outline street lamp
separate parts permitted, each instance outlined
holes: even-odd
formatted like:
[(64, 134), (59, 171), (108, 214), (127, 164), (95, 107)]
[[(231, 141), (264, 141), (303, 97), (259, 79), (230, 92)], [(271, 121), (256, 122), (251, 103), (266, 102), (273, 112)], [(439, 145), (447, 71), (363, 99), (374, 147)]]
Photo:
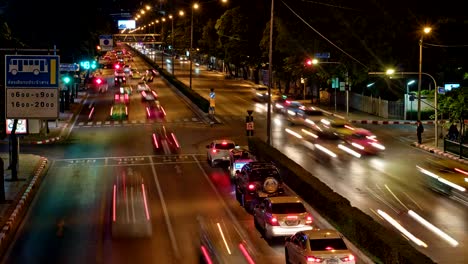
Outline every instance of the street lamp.
[[(367, 74), (372, 75), (391, 75), (395, 74), (406, 75), (413, 75), (418, 74), (427, 76), (431, 78), (433, 82), (435, 87), (434, 92), (434, 101), (435, 117), (434, 121), (435, 129), (435, 147), (438, 147), (438, 125), (437, 127), (438, 119), (438, 112), (437, 105), (438, 89), (436, 81), (433, 76), (427, 73), (421, 72), (396, 72), (393, 70), (388, 70), (385, 72), (370, 72)], [(417, 99), (420, 100), (420, 98)]]
[(192, 88), (192, 57), (193, 39), (193, 10), (199, 8), (199, 5), (196, 3), (192, 5), (191, 12), (191, 34), (190, 41), (189, 58), (190, 65), (189, 82), (189, 86), (191, 90)]
[[(346, 73), (345, 85), (346, 95), (346, 114), (348, 117), (349, 113), (349, 90), (348, 86), (349, 84), (349, 73), (347, 68), (345, 64), (341, 62), (322, 62), (316, 59), (312, 59), (312, 64), (316, 65), (317, 64), (337, 64), (342, 65), (345, 67)], [(336, 91), (337, 88), (335, 88), (334, 94), (335, 112), (337, 111)]]
[[(404, 105), (404, 120), (407, 120), (407, 103), (409, 96), (409, 86), (415, 83), (415, 80), (410, 80), (412, 81), (407, 82), (406, 87), (406, 96), (403, 98), (405, 98)], [(412, 100), (411, 102), (411, 112), (412, 110)]]
[[(164, 66), (164, 46), (162, 42), (161, 45), (161, 69), (164, 69), (163, 64)], [(161, 39), (163, 39), (163, 29), (164, 23), (166, 20), (163, 16), (161, 19)]]
[(169, 15), (169, 19), (171, 19), (171, 43), (172, 61), (171, 68), (172, 74), (174, 77), (174, 19), (172, 15)]
[[(421, 95), (421, 88), (422, 68), (422, 54), (423, 38), (425, 34), (429, 34), (430, 33), (432, 29), (429, 27), (424, 27), (423, 30), (423, 34), (421, 34), (421, 37), (419, 41), (419, 62), (418, 81), (418, 120), (421, 120), (421, 99), (420, 101)], [(437, 86), (435, 88), (437, 91)]]

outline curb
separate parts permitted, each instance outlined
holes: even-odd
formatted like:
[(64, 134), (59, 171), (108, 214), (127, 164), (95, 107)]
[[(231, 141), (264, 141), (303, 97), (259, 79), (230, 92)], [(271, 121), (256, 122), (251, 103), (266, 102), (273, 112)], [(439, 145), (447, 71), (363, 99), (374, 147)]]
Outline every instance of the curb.
[(421, 144), (415, 142), (411, 144), (413, 146), (424, 150), (437, 155), (440, 156), (442, 156), (461, 163), (466, 164), (468, 165), (468, 160), (466, 159), (461, 158), (455, 155), (444, 151), (437, 148)]
[(30, 142), (30, 144), (46, 144), (54, 142), (59, 141), (61, 137), (59, 136), (52, 138), (43, 140)]
[(17, 230), (27, 210), (29, 205), (32, 201), (45, 172), (47, 168), (48, 159), (42, 156), (37, 167), (33, 173), (33, 177), (27, 187), (18, 201), (14, 210), (8, 218), (5, 224), (1, 229), (0, 234), (0, 255), (2, 258), (11, 241), (14, 237)]
[[(416, 125), (416, 121), (404, 121), (396, 120), (392, 121), (386, 120), (347, 120), (352, 123), (365, 124), (388, 125), (395, 124), (399, 124)], [(421, 121), (422, 124), (432, 125), (436, 122), (432, 121)]]

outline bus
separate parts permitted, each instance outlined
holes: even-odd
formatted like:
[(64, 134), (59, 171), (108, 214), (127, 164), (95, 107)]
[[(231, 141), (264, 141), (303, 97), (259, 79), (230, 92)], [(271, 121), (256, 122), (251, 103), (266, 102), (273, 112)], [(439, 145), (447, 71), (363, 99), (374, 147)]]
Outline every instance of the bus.
[(32, 74), (37, 75), (40, 73), (47, 73), (48, 71), (48, 63), (47, 59), (38, 59), (26, 58), (22, 59), (20, 58), (16, 58), (9, 61), (8, 70), (12, 75), (16, 75), (18, 72), (27, 73), (34, 73)]

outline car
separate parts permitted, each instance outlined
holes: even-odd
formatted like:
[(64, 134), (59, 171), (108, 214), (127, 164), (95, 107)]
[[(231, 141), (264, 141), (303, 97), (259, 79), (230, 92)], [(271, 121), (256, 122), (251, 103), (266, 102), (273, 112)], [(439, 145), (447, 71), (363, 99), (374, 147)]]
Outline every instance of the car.
[(113, 120), (124, 120), (128, 118), (128, 109), (125, 103), (122, 103), (118, 102), (120, 103), (116, 103), (111, 107), (110, 114), (110, 118)]
[(290, 115), (295, 114), (300, 111), (305, 110), (306, 108), (301, 102), (297, 101), (291, 101), (287, 100), (283, 105), (284, 106), (277, 111), (285, 115)]
[(326, 117), (317, 122), (305, 122), (304, 124), (314, 132), (319, 138), (333, 140), (341, 139), (343, 135), (349, 133), (356, 128), (351, 125), (346, 120), (338, 118), (334, 119)]
[(117, 76), (125, 77), (126, 75), (125, 76), (125, 72), (124, 70), (119, 68), (120, 69), (116, 69), (114, 72), (114, 77), (119, 77)]
[(237, 147), (231, 150), (230, 149), (229, 158), (229, 165), (228, 170), (230, 171), (230, 175), (231, 179), (234, 179), (236, 172), (240, 171), (244, 165), (248, 163), (249, 162), (256, 160), (255, 159), (252, 153), (251, 154), (247, 148), (245, 148)]
[(300, 231), (293, 235), (286, 238), (285, 245), (285, 257), (286, 263), (304, 264), (313, 263), (323, 263), (346, 264), (355, 264), (355, 258), (351, 251), (348, 248), (340, 233), (338, 231), (331, 229), (313, 229), (315, 230)]
[(254, 100), (261, 102), (267, 102), (268, 98), (268, 87), (259, 85), (259, 86), (254, 87), (253, 90), (254, 96)]
[(304, 109), (299, 109), (296, 111), (288, 111), (286, 118), (290, 125), (301, 125), (305, 126), (307, 122), (308, 123), (312, 123), (319, 122), (322, 118), (326, 117), (323, 111), (320, 110), (313, 107), (309, 107)]
[(148, 119), (151, 119), (164, 118), (166, 115), (164, 108), (161, 106), (158, 100), (154, 100), (152, 101), (148, 101), (146, 108), (146, 115)]
[(141, 92), (146, 91), (144, 92), (149, 92), (151, 91), (150, 87), (145, 83), (147, 82), (141, 81), (139, 83), (138, 81), (137, 88), (137, 92)]
[(229, 164), (230, 156), (230, 151), (236, 147), (236, 143), (232, 140), (225, 139), (222, 139), (218, 140), (214, 140), (208, 145), (206, 145), (207, 153), (207, 158), (208, 164), (212, 167), (219, 165)]
[(142, 98), (142, 100), (145, 101), (152, 101), (156, 100), (158, 96), (156, 92), (154, 91), (143, 91), (141, 92)]
[(422, 177), (424, 185), (430, 189), (446, 197), (463, 205), (468, 206), (468, 165), (465, 165), (453, 160), (449, 160), (443, 157), (431, 157), (422, 161), (418, 161), (416, 167)]
[(264, 200), (254, 207), (253, 212), (254, 223), (257, 229), (260, 229), (263, 233), (264, 238), (268, 241), (275, 237), (279, 237), (290, 236), (302, 231), (312, 230), (313, 228), (312, 224), (313, 220), (312, 216), (306, 209), (302, 201), (296, 196), (280, 196), (276, 197), (269, 197), (264, 199)]
[(118, 76), (114, 77), (114, 86), (116, 86), (117, 87), (123, 85), (121, 84), (126, 84), (126, 77), (124, 76)]
[(349, 131), (349, 133), (344, 134), (340, 134), (340, 137), (347, 143), (357, 150), (358, 152), (366, 154), (377, 154), (385, 150), (385, 146), (380, 143), (377, 138), (373, 133), (366, 129), (361, 128), (357, 128)]
[(289, 99), (286, 95), (283, 95), (279, 97), (272, 101), (272, 108), (273, 112), (281, 113), (285, 107), (293, 101), (294, 100)]
[(93, 93), (104, 93), (108, 91), (108, 84), (106, 78), (104, 78), (99, 76), (96, 76), (92, 77), (87, 80), (86, 87), (87, 90)]
[(132, 69), (130, 73), (131, 74), (129, 74), (132, 79), (142, 79), (143, 76), (141, 75), (143, 74), (139, 73), (141, 72), (135, 69)]
[(160, 126), (162, 127), (155, 128), (157, 129), (152, 133), (152, 141), (153, 147), (155, 152), (159, 153), (163, 153), (167, 154), (169, 152), (173, 153), (177, 153), (179, 152), (181, 147), (174, 132), (168, 131), (164, 125)]
[(150, 203), (147, 202), (149, 198), (148, 196), (147, 198), (148, 190), (143, 178), (144, 172), (132, 168), (128, 168), (120, 171), (115, 178), (112, 188), (112, 214), (111, 231), (112, 237), (117, 239), (136, 238), (147, 238), (152, 236), (152, 229), (150, 211)]
[(240, 171), (235, 175), (235, 192), (236, 198), (239, 202), (247, 211), (251, 212), (255, 206), (265, 198), (275, 196), (279, 196), (284, 194), (283, 181), (278, 169), (275, 165), (269, 162), (253, 161), (244, 165)]

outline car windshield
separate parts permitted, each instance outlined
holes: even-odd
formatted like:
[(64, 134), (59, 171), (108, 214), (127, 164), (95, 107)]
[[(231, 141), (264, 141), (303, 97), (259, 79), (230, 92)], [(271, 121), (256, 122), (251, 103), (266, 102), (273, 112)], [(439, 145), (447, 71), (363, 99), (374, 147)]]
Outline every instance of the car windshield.
[(302, 203), (275, 203), (273, 204), (272, 205), (272, 213), (277, 214), (295, 214), (304, 213), (307, 211)]
[(263, 181), (265, 178), (269, 177), (273, 177), (277, 179), (281, 178), (280, 177), (279, 174), (277, 170), (273, 168), (257, 168), (253, 170), (252, 171), (250, 178), (251, 181)]
[(322, 251), (341, 250), (346, 250), (348, 249), (346, 245), (342, 239), (340, 238), (332, 238), (330, 239), (310, 239), (310, 246), (312, 251)]
[(219, 143), (215, 144), (215, 146), (216, 149), (226, 150), (233, 149), (235, 148), (235, 144), (233, 143)]

